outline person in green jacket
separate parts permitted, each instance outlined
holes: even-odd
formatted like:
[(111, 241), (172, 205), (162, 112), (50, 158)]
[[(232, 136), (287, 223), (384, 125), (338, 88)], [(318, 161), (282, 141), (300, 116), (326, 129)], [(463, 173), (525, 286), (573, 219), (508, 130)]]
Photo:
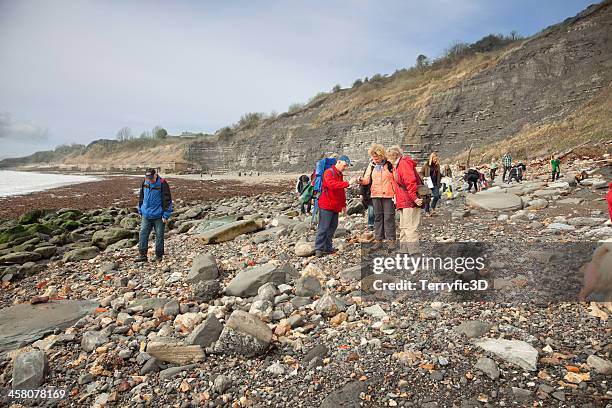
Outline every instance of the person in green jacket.
[(557, 156), (553, 155), (551, 161), (552, 177), (552, 181), (558, 180), (560, 176), (560, 161)]

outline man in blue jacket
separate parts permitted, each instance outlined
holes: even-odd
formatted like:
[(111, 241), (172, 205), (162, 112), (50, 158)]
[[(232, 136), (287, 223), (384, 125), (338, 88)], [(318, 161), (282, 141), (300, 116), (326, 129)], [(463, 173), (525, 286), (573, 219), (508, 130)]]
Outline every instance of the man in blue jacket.
[(153, 228), (155, 229), (155, 245), (156, 261), (161, 261), (164, 254), (164, 235), (165, 225), (173, 210), (173, 206), (170, 189), (166, 180), (158, 176), (155, 169), (150, 168), (146, 170), (145, 178), (140, 190), (138, 211), (142, 218), (139, 242), (139, 257), (135, 260), (138, 262), (147, 262), (148, 243), (150, 234)]

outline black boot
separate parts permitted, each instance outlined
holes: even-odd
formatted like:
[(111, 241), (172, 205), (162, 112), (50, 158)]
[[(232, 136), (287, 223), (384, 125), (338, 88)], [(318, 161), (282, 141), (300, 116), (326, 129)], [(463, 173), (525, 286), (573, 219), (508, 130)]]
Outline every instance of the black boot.
[(140, 254), (135, 260), (135, 262), (147, 262), (148, 260), (146, 255), (144, 254)]

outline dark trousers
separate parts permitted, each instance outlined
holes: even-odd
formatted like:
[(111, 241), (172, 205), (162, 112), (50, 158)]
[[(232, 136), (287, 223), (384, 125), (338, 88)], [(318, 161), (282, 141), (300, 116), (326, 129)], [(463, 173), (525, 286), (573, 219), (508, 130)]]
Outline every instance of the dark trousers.
[(319, 209), (319, 219), (315, 243), (315, 250), (327, 252), (331, 252), (333, 248), (332, 244), (332, 240), (338, 225), (338, 213), (324, 209)]
[(497, 168), (496, 170), (496, 168), (492, 168), (491, 170), (490, 168), (490, 178), (492, 181), (495, 179), (496, 173)]
[(374, 214), (374, 225), (375, 239), (380, 240), (386, 239), (392, 241), (396, 240), (395, 211), (395, 205), (391, 198), (372, 198)]
[(306, 203), (302, 203), (301, 206), (301, 213), (304, 214), (308, 212), (309, 214), (311, 211), (311, 206), (312, 200), (310, 200)]
[(468, 192), (470, 192), (473, 186), (474, 190), (474, 193), (477, 193), (478, 191), (478, 181), (476, 180), (468, 180)]
[(426, 213), (430, 212), (430, 209), (435, 209), (438, 201), (441, 195), (438, 187), (434, 186), (431, 190), (432, 192), (432, 196), (431, 203), (426, 203), (424, 208)]
[(152, 219), (147, 219), (146, 217), (142, 217), (139, 239), (139, 250), (140, 254), (145, 256), (147, 255), (149, 238), (151, 231), (155, 228), (155, 249), (156, 257), (161, 258), (164, 254), (164, 237), (165, 225), (162, 220), (162, 218)]
[(511, 168), (512, 167), (505, 166), (503, 166), (503, 172), (502, 181), (506, 181), (506, 175), (508, 172), (508, 176)]
[(552, 172), (552, 181), (559, 180), (560, 175), (560, 171), (559, 170), (555, 170), (553, 171)]

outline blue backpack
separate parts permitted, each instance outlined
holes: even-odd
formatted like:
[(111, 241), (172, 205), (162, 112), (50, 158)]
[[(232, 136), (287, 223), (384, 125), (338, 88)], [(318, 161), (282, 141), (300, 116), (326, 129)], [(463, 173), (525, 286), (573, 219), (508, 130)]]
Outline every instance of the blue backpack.
[(314, 182), (313, 187), (314, 185), (313, 192), (316, 194), (320, 194), (322, 190), (323, 175), (325, 171), (331, 167), (336, 164), (337, 160), (336, 158), (323, 158), (318, 161), (315, 168)]

